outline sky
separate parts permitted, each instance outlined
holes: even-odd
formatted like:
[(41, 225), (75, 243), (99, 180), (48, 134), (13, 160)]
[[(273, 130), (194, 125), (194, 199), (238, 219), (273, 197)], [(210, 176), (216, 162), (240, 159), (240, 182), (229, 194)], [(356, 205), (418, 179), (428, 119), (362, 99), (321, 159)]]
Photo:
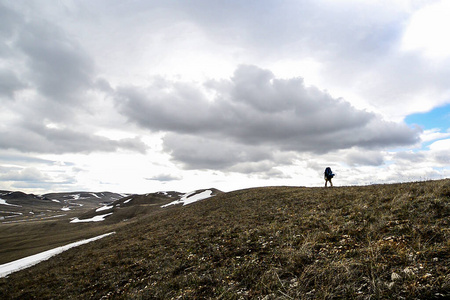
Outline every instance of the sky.
[(143, 193), (174, 190), (182, 193), (211, 187), (226, 191), (252, 187), (282, 185), (297, 186), (322, 186), (324, 168), (330, 166), (336, 174), (334, 186), (344, 186), (450, 178), (450, 39), (450, 1), (397, 0), (298, 0), (218, 1), (204, 0), (182, 1), (106, 0), (48, 1), (0, 1), (0, 190), (17, 190), (39, 194), (62, 191), (107, 191), (123, 193)]

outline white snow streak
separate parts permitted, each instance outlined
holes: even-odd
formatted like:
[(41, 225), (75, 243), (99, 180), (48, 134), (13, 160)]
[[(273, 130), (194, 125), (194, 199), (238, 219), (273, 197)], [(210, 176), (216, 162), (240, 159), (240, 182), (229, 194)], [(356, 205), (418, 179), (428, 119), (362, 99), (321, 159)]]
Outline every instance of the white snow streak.
[(104, 210), (108, 210), (113, 208), (113, 206), (103, 206), (101, 207), (97, 209), (96, 208), (96, 212), (103, 211)]
[(0, 198), (0, 204), (5, 205), (19, 207), (23, 207), (19, 205), (10, 204), (6, 202), (6, 200)]
[(185, 194), (178, 200), (172, 202), (165, 205), (161, 206), (163, 208), (172, 205), (181, 204), (185, 205), (193, 203), (211, 197), (212, 193), (212, 191), (210, 190), (206, 190), (202, 192), (195, 195), (196, 191)]
[(14, 272), (30, 267), (48, 259), (69, 249), (75, 247), (97, 240), (115, 233), (116, 232), (113, 232), (105, 234), (92, 238), (86, 239), (63, 246), (59, 247), (46, 251), (14, 261), (1, 265), (0, 266), (0, 278), (4, 277)]
[(90, 222), (95, 222), (104, 221), (106, 217), (113, 214), (114, 213), (107, 213), (109, 214), (99, 215), (89, 219), (81, 219), (76, 218), (70, 221), (70, 223)]

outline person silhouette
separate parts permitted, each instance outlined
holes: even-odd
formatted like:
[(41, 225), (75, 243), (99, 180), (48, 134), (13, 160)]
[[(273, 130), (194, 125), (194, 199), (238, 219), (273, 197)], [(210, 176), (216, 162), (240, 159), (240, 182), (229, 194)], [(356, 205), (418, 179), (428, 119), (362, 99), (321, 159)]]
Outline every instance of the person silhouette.
[(330, 186), (333, 187), (332, 179), (335, 175), (332, 171), (330, 167), (327, 167), (324, 172), (325, 186), (326, 188), (329, 181), (330, 182)]

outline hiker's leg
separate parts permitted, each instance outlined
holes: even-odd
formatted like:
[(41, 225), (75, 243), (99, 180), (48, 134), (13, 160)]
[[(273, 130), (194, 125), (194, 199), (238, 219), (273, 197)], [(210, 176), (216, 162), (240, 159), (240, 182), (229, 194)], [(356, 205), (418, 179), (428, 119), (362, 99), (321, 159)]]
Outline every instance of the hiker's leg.
[(330, 179), (330, 186), (333, 187), (332, 179)]
[(328, 180), (326, 178), (325, 181), (325, 187), (327, 187)]

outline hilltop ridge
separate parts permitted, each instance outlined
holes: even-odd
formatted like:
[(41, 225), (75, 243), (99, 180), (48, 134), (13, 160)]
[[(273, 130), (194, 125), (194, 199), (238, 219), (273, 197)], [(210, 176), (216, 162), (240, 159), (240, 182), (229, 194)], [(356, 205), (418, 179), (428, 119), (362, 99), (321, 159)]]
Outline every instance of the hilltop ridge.
[(327, 299), (346, 298), (357, 299), (418, 298), (444, 299), (450, 295), (449, 256), (450, 179), (436, 181), (354, 187), (317, 188), (281, 187), (253, 188), (219, 194), (204, 201), (149, 211), (133, 221), (104, 225), (103, 230), (114, 228), (117, 233), (92, 244), (81, 246), (75, 251), (68, 251), (48, 261), (0, 280), (0, 296), (6, 300), (33, 296), (37, 298), (102, 298), (107, 299), (128, 298), (177, 299), (203, 298), (244, 299)]

